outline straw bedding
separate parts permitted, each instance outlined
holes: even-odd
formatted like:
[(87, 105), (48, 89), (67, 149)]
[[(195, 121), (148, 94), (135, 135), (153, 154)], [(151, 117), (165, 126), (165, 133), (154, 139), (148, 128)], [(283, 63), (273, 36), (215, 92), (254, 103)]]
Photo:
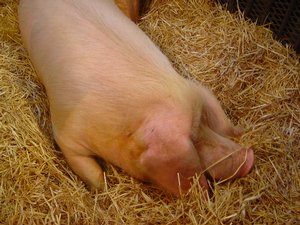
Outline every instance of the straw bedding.
[(21, 43), (17, 20), (17, 0), (0, 0), (0, 165), (0, 224), (300, 224), (300, 152), (299, 148), (300, 130), (299, 105), (300, 107), (299, 82), (300, 70), (299, 59), (291, 49), (273, 40), (271, 32), (267, 29), (246, 21), (241, 14), (232, 15), (222, 9), (220, 5), (208, 0), (180, 0), (154, 1), (139, 25), (161, 48), (170, 59), (180, 74), (191, 79), (196, 79), (212, 89), (222, 104), (226, 112), (234, 122), (246, 128), (246, 132), (239, 142), (246, 146), (253, 146), (256, 157), (255, 165), (252, 171), (247, 177), (234, 181), (214, 185), (214, 196), (207, 201), (200, 199), (200, 187), (195, 183), (190, 193), (186, 196), (176, 198), (153, 187), (135, 180), (119, 169), (108, 165), (106, 171), (106, 189), (102, 192), (89, 192), (81, 181), (69, 168), (59, 150), (55, 145), (51, 135), (47, 98)]

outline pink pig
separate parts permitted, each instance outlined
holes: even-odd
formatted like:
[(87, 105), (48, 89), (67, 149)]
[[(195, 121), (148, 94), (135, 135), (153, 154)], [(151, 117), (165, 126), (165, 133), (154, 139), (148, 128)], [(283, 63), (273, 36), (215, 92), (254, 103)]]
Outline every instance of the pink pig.
[(241, 135), (241, 129), (234, 127), (226, 116), (217, 100), (209, 90), (197, 83), (183, 78), (175, 71), (167, 58), (151, 40), (131, 21), (122, 13), (112, 0), (20, 0), (19, 19), (22, 37), (30, 57), (40, 79), (45, 86), (50, 105), (51, 118), (54, 136), (68, 163), (75, 173), (91, 187), (97, 188), (103, 185), (103, 172), (95, 157), (100, 157), (106, 161), (123, 169), (136, 178), (144, 181), (151, 182), (172, 193), (187, 192), (190, 187), (191, 177), (199, 173), (199, 182), (204, 189), (208, 188), (206, 177), (203, 172), (207, 171), (212, 178), (222, 180), (245, 176), (251, 169), (254, 159), (253, 151), (242, 147), (228, 138)]

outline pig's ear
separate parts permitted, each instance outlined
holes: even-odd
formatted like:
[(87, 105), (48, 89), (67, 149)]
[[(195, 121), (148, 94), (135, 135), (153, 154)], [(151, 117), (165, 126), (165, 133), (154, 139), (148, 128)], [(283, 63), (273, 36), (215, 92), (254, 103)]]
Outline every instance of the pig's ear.
[(235, 137), (239, 137), (245, 132), (242, 128), (234, 126), (226, 115), (221, 106), (219, 102), (210, 90), (200, 85), (198, 89), (201, 97), (202, 100), (203, 98), (202, 118), (202, 122), (208, 126), (211, 129), (217, 133), (223, 136)]

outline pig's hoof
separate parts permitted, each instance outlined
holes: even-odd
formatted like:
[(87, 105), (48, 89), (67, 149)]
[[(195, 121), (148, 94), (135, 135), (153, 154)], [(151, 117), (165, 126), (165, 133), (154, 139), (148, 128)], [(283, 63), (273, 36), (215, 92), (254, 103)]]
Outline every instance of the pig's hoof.
[(99, 177), (95, 177), (95, 179), (91, 181), (88, 181), (86, 182), (91, 190), (104, 190), (105, 186), (104, 176), (102, 173), (97, 176)]
[[(64, 148), (63, 151), (67, 161), (69, 165), (72, 169), (86, 184), (90, 190), (93, 189), (99, 189), (103, 188), (105, 183), (104, 180), (104, 175), (103, 171), (101, 167), (93, 156), (86, 155), (88, 156), (74, 154), (75, 151), (72, 149), (68, 149)], [(86, 149), (80, 149), (83, 154), (85, 150)]]
[(105, 191), (105, 186), (106, 188), (105, 182), (103, 177), (99, 177), (99, 179), (95, 182), (92, 183), (94, 184), (87, 184), (87, 186), (88, 190), (92, 192), (92, 193), (96, 193), (100, 192)]

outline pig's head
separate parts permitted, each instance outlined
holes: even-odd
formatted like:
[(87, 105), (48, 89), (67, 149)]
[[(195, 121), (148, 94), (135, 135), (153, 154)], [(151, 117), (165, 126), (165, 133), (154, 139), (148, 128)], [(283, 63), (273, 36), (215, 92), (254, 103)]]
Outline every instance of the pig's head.
[[(140, 161), (141, 169), (148, 179), (148, 180), (169, 191), (174, 194), (178, 194), (180, 190), (186, 192), (190, 187), (190, 178), (195, 175), (195, 173), (200, 172), (204, 169), (201, 165), (199, 156), (191, 140), (190, 136), (191, 118), (187, 117), (183, 114), (173, 112), (177, 110), (159, 110), (146, 121), (143, 127), (143, 139), (147, 149), (140, 155)], [(201, 186), (207, 187), (206, 181), (202, 179)]]
[[(190, 187), (191, 178), (196, 174), (200, 175), (199, 182), (204, 189), (208, 189), (206, 177), (207, 172), (212, 178), (220, 180), (230, 179), (244, 176), (249, 172), (253, 164), (253, 151), (242, 147), (229, 139), (228, 136), (236, 136), (241, 133), (239, 129), (232, 126), (222, 110), (219, 104), (210, 92), (204, 91), (198, 92), (200, 100), (204, 98), (203, 104), (194, 104), (200, 108), (182, 111), (175, 109), (177, 108), (169, 109), (157, 110), (145, 123), (143, 127), (143, 139), (147, 149), (139, 156), (140, 169), (147, 178), (150, 181), (172, 193), (177, 194), (182, 191), (183, 193), (188, 191)], [(207, 103), (204, 100), (214, 100)]]

